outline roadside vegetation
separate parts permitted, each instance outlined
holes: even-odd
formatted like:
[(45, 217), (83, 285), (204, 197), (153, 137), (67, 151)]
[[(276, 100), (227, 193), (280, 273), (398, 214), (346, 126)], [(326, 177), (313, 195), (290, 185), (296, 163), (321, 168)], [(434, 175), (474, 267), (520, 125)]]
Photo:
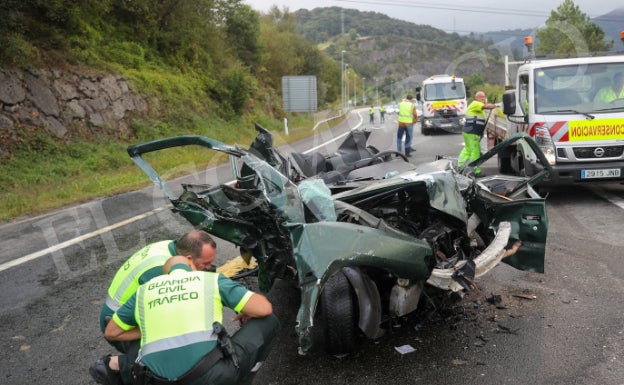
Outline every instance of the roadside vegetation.
[[(80, 130), (61, 140), (39, 127), (24, 126), (0, 129), (0, 214), (0, 222), (43, 212), (66, 205), (135, 189), (148, 184), (147, 178), (130, 160), (126, 152), (127, 145), (170, 136), (193, 134), (209, 136), (225, 143), (248, 145), (255, 136), (254, 121), (274, 132), (283, 132), (283, 118), (289, 119), (290, 136), (276, 136), (277, 145), (309, 136), (316, 119), (311, 114), (285, 114), (281, 104), (281, 79), (283, 75), (316, 75), (319, 109), (336, 112), (341, 102), (341, 52), (348, 52), (344, 79), (359, 94), (378, 95), (380, 104), (400, 100), (411, 87), (401, 81), (413, 65), (428, 68), (443, 60), (453, 60), (477, 51), (484, 52), (488, 60), (497, 67), (501, 58), (486, 49), (492, 42), (447, 33), (429, 26), (417, 26), (376, 13), (347, 10), (346, 15), (351, 22), (349, 31), (343, 35), (338, 28), (340, 13), (333, 8), (293, 13), (275, 8), (261, 15), (239, 0), (5, 0), (0, 3), (0, 66), (5, 68), (34, 69), (86, 68), (104, 73), (114, 73), (125, 77), (142, 96), (159, 107), (157, 114), (133, 117), (129, 135), (106, 136), (88, 129)], [(490, 101), (501, 101), (503, 84), (490, 78), (492, 71), (482, 68), (481, 60), (462, 60), (462, 73), (472, 91), (484, 90)], [(565, 0), (563, 6), (551, 15), (577, 21), (594, 37), (600, 33), (570, 0)], [(561, 35), (550, 33), (549, 23), (541, 40), (566, 39)], [(195, 153), (183, 153), (177, 161), (197, 160)], [(366, 36), (374, 36), (374, 47), (367, 46)], [(404, 52), (414, 52), (414, 60), (406, 61)], [(391, 54), (396, 43), (403, 51)]]
[[(319, 94), (319, 108), (330, 110), (340, 94), (339, 73), (333, 60), (295, 32), (295, 18), (276, 9), (269, 15), (260, 15), (240, 1), (185, 0), (181, 1), (61, 0), (50, 1), (28, 0), (9, 0), (0, 3), (0, 65), (6, 68), (83, 68), (124, 76), (147, 100), (158, 102), (159, 115), (135, 116), (131, 123), (131, 134), (126, 137), (110, 137), (85, 129), (61, 141), (42, 128), (22, 126), (0, 131), (0, 143), (6, 156), (0, 160), (0, 220), (10, 220), (20, 216), (39, 213), (65, 205), (131, 190), (149, 184), (147, 178), (131, 161), (126, 152), (127, 145), (170, 136), (193, 134), (210, 136), (228, 144), (249, 145), (255, 134), (253, 123), (257, 122), (272, 131), (283, 132), (283, 119), (288, 118), (290, 130), (287, 140), (292, 141), (310, 135), (315, 118), (309, 114), (287, 114), (282, 109), (279, 89), (282, 75), (316, 75), (319, 86), (325, 91)], [(184, 162), (196, 154), (186, 153), (177, 161)], [(276, 141), (285, 141), (283, 134)]]

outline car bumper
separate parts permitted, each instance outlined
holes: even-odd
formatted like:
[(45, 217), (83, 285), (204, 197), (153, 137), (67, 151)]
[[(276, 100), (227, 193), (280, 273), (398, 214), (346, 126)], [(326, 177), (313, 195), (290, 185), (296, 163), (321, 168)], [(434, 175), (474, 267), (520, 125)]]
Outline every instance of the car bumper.
[[(500, 222), (497, 234), (490, 244), (478, 257), (474, 259), (475, 267), (475, 278), (478, 278), (488, 272), (497, 265), (504, 258), (513, 254), (515, 249), (507, 249), (507, 247), (511, 232), (511, 224), (508, 222)], [(465, 262), (464, 260), (457, 265), (449, 269), (433, 269), (432, 274), (426, 282), (435, 287), (445, 290), (450, 290), (456, 292), (462, 291), (464, 287), (454, 279), (454, 274), (464, 266)]]
[[(545, 178), (540, 185), (562, 185), (585, 184), (608, 183), (624, 182), (624, 165), (622, 161), (613, 161), (615, 162), (585, 163), (580, 165), (578, 164), (558, 164), (554, 166), (552, 173)], [(595, 170), (605, 170), (608, 169), (620, 169), (620, 177), (602, 178), (582, 178), (582, 171)]]

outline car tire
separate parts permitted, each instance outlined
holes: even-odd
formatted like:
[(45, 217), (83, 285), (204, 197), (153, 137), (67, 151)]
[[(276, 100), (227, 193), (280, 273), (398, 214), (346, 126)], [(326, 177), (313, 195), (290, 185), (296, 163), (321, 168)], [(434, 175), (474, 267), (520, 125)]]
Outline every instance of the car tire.
[(331, 277), (325, 284), (321, 296), (321, 302), (324, 342), (325, 350), (330, 354), (334, 355), (351, 353), (354, 349), (355, 345), (355, 335), (356, 331), (355, 320), (354, 294), (351, 286), (345, 275), (339, 271)]

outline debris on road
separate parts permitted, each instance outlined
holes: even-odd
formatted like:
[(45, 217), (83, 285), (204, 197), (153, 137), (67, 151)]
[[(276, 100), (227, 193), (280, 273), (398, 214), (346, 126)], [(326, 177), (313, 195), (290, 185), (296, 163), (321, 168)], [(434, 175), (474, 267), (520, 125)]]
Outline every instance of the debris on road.
[(403, 355), (414, 352), (416, 349), (412, 346), (408, 344), (404, 345), (396, 347), (395, 348), (396, 351)]
[(498, 330), (498, 332), (503, 333), (507, 333), (516, 335), (520, 328), (514, 329), (507, 327), (498, 323), (497, 325), (500, 330)]

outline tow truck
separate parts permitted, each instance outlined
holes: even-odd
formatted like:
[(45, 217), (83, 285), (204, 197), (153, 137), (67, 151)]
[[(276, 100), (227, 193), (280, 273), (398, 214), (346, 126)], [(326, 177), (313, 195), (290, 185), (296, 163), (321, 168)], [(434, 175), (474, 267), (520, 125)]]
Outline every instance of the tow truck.
[[(538, 59), (533, 53), (533, 42), (531, 37), (527, 37), (524, 41), (529, 53), (523, 63), (518, 67), (515, 85), (507, 84), (503, 97), (502, 109), (493, 110), (486, 123), (486, 132), (489, 148), (519, 132), (524, 132), (536, 141), (553, 171), (540, 185), (569, 185), (590, 183), (623, 182), (624, 154), (624, 98), (603, 98), (600, 91), (614, 86), (612, 81), (624, 71), (624, 55), (620, 53), (608, 55), (567, 58), (556, 58)], [(498, 155), (498, 166), (501, 173), (525, 176), (532, 176), (544, 168), (541, 162), (520, 145), (510, 147)], [(509, 78), (509, 60), (505, 57), (506, 84)]]

